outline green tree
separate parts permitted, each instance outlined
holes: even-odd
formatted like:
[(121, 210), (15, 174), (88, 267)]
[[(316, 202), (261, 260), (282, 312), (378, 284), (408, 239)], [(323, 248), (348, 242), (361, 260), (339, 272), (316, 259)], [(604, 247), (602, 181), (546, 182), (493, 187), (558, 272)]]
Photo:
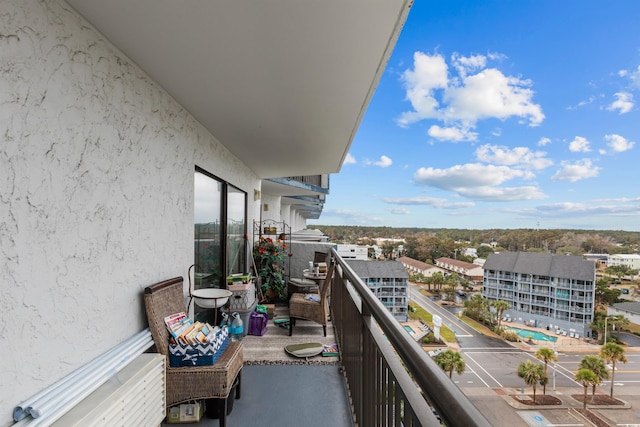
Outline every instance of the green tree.
[(446, 372), (448, 372), (450, 380), (452, 377), (452, 373), (454, 370), (459, 374), (463, 374), (466, 368), (466, 364), (462, 357), (458, 352), (450, 350), (445, 351), (440, 353), (435, 357), (435, 362)]
[(486, 258), (489, 254), (494, 253), (494, 251), (490, 246), (486, 245), (482, 245), (477, 248), (477, 256), (480, 258)]
[(533, 402), (536, 403), (536, 385), (545, 378), (543, 366), (537, 363), (528, 360), (519, 364), (517, 372), (519, 377), (523, 379), (525, 383), (532, 387), (533, 391)]
[(436, 272), (430, 276), (431, 282), (434, 286), (435, 286), (436, 290), (441, 291), (442, 289), (442, 285), (447, 282), (444, 276), (441, 272)]
[(464, 315), (465, 315), (475, 320), (480, 322), (484, 322), (490, 318), (489, 301), (480, 294), (474, 294), (472, 297), (464, 301)]
[(580, 369), (588, 369), (593, 372), (596, 376), (598, 380), (597, 382), (593, 381), (592, 396), (592, 400), (595, 395), (596, 387), (601, 384), (603, 379), (609, 379), (609, 373), (606, 365), (604, 360), (598, 356), (592, 355), (585, 355), (581, 361), (578, 367)]
[[(549, 348), (544, 347), (536, 350), (535, 356), (538, 360), (542, 360), (544, 363), (544, 377), (548, 378), (547, 374), (548, 362), (552, 361), (556, 361), (558, 360), (557, 356), (555, 352)], [(546, 382), (543, 385), (543, 394), (546, 394)]]
[(595, 384), (598, 380), (598, 378), (594, 372), (589, 369), (583, 368), (578, 370), (575, 376), (575, 380), (583, 385), (584, 389), (583, 402), (583, 409), (586, 409), (587, 401), (587, 390), (590, 385)]
[(606, 306), (614, 304), (620, 296), (620, 291), (616, 289), (610, 289), (608, 283), (606, 279), (601, 279), (596, 282), (595, 289), (595, 299), (596, 307), (599, 306), (604, 305)]
[(498, 326), (499, 329), (501, 325), (502, 316), (505, 310), (508, 310), (510, 307), (509, 303), (505, 301), (501, 300), (496, 300), (491, 303), (491, 304), (496, 310)]
[(611, 375), (611, 384), (610, 397), (613, 397), (614, 378), (615, 372), (615, 366), (616, 362), (626, 363), (627, 359), (624, 353), (624, 348), (616, 343), (610, 342), (602, 346), (600, 350), (600, 356), (608, 363), (612, 364)]

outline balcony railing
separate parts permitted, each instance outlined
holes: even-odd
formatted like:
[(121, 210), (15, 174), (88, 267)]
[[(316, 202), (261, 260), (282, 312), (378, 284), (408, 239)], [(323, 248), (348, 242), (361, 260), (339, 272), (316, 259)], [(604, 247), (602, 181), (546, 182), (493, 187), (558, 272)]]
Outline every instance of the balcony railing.
[(341, 357), (356, 423), (361, 426), (441, 426), (434, 413), (434, 408), (444, 425), (485, 426), (491, 425), (482, 414), (393, 317), (345, 261), (338, 256), (336, 250), (331, 250), (338, 263), (331, 290), (331, 311), (337, 340), (341, 350)]

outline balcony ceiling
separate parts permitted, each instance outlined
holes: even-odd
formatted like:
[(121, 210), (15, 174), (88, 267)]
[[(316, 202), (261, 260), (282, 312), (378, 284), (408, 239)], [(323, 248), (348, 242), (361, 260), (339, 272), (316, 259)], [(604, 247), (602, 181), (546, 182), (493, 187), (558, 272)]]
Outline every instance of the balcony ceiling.
[(66, 0), (71, 5), (180, 103), (223, 144), (262, 178), (330, 173), (339, 172), (344, 159), (408, 14), (413, 0), (107, 0)]

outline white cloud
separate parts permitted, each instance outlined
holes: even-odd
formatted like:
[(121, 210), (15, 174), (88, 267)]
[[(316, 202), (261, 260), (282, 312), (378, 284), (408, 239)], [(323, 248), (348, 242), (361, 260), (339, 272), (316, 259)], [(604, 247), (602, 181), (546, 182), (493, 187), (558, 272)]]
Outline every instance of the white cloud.
[(591, 217), (597, 215), (622, 216), (640, 216), (640, 207), (637, 200), (621, 200), (620, 201), (604, 202), (595, 200), (582, 203), (568, 202), (557, 203), (545, 205), (541, 205), (534, 208), (530, 208), (514, 211), (516, 213), (536, 217), (560, 218), (573, 217)]
[(365, 165), (369, 165), (378, 166), (384, 168), (388, 167), (392, 165), (392, 161), (388, 156), (382, 155), (378, 161), (374, 161), (367, 159), (363, 160)]
[(609, 134), (604, 136), (607, 142), (607, 146), (614, 152), (624, 152), (632, 149), (635, 143), (634, 141), (629, 141), (625, 138), (617, 134)]
[(385, 224), (385, 219), (381, 217), (373, 215), (370, 213), (344, 209), (325, 209), (323, 212), (323, 218), (327, 217), (331, 218), (332, 217), (340, 218), (339, 222), (346, 224), (366, 225), (375, 224)]
[(408, 209), (403, 207), (400, 207), (396, 208), (390, 208), (384, 209), (394, 215), (410, 215), (411, 213), (412, 212)]
[(621, 77), (628, 77), (630, 81), (632, 86), (636, 89), (640, 89), (640, 66), (639, 66), (634, 70), (620, 70), (618, 74)]
[(540, 189), (534, 186), (512, 187), (492, 187), (486, 186), (478, 188), (458, 190), (459, 194), (473, 199), (487, 201), (501, 201), (499, 202), (509, 201), (530, 200), (541, 199), (546, 197)]
[(493, 68), (484, 70), (476, 74), (465, 77), (460, 86), (450, 86), (445, 93), (444, 100), (448, 106), (445, 111), (445, 118), (452, 120), (460, 120), (473, 124), (480, 119), (495, 118), (503, 120), (513, 116), (529, 119), (530, 126), (538, 126), (545, 118), (539, 105), (532, 103), (533, 92), (529, 87), (532, 82), (514, 77), (507, 77), (498, 70)]
[(343, 163), (345, 165), (350, 164), (354, 164), (356, 163), (356, 159), (349, 153), (348, 152)]
[(547, 153), (542, 151), (532, 151), (526, 147), (515, 147), (512, 149), (504, 146), (488, 145), (483, 145), (476, 150), (476, 157), (483, 162), (501, 165), (512, 166), (517, 166), (529, 169), (541, 170), (552, 165), (554, 162), (546, 157)]
[(572, 152), (589, 152), (591, 151), (590, 146), (590, 142), (585, 138), (580, 136), (576, 136), (573, 141), (572, 140), (569, 144), (569, 150)]
[(566, 181), (575, 182), (584, 179), (597, 177), (601, 168), (594, 166), (590, 159), (584, 159), (574, 163), (562, 162), (561, 169), (552, 176), (550, 180), (557, 181)]
[(421, 52), (414, 52), (414, 69), (405, 71), (402, 77), (407, 91), (406, 95), (406, 99), (410, 101), (414, 111), (404, 113), (399, 117), (397, 121), (400, 126), (407, 126), (412, 123), (429, 118), (436, 118), (441, 115), (438, 110), (439, 104), (432, 93), (436, 89), (443, 89), (447, 87), (448, 83), (448, 67), (444, 59), (441, 55), (428, 56)]
[(627, 92), (619, 92), (613, 95), (618, 99), (605, 108), (610, 111), (618, 111), (619, 114), (624, 114), (630, 112), (634, 106), (633, 95)]
[(386, 203), (402, 205), (425, 205), (443, 209), (453, 209), (468, 208), (476, 205), (472, 202), (450, 202), (446, 199), (420, 196), (421, 197), (401, 198), (391, 198), (387, 197), (382, 199)]
[(551, 139), (547, 137), (544, 137), (540, 138), (537, 144), (539, 146), (545, 146), (551, 143)]
[(526, 174), (522, 171), (504, 166), (485, 165), (477, 164), (473, 164), (457, 165), (447, 169), (421, 168), (414, 174), (414, 179), (417, 184), (430, 186), (447, 190), (452, 190), (456, 191), (462, 188), (472, 188), (477, 187), (498, 185), (508, 180), (519, 177), (523, 177)]
[(419, 185), (425, 185), (445, 190), (454, 191), (459, 195), (471, 199), (489, 201), (507, 201), (540, 199), (546, 197), (540, 189), (534, 186), (510, 187), (498, 187), (503, 183), (514, 178), (527, 179), (533, 177), (530, 172), (502, 166), (475, 164), (466, 164), (464, 165), (457, 165), (447, 169), (421, 168), (414, 174), (414, 181)]
[(376, 162), (374, 162), (374, 165), (377, 166), (384, 168), (391, 166), (392, 162), (392, 160), (388, 157), (384, 155), (383, 154), (380, 158), (380, 160)]
[(465, 77), (469, 73), (485, 67), (486, 65), (486, 57), (482, 55), (476, 55), (467, 57), (461, 56), (457, 53), (454, 53), (451, 58), (451, 62), (456, 69), (458, 73), (461, 77)]
[[(506, 76), (496, 68), (486, 68), (486, 57), (479, 55), (466, 57), (456, 54), (452, 55), (452, 64), (459, 75), (452, 78), (448, 76), (449, 69), (441, 54), (429, 55), (418, 51), (414, 55), (414, 67), (405, 71), (402, 76), (406, 91), (406, 98), (411, 104), (413, 110), (402, 113), (397, 120), (398, 125), (405, 127), (413, 123), (427, 119), (435, 119), (443, 121), (444, 127), (432, 127), (434, 133), (442, 140), (448, 133), (438, 130), (447, 129), (465, 130), (474, 129), (478, 120), (493, 118), (504, 120), (515, 116), (529, 121), (530, 126), (537, 126), (545, 119), (540, 106), (532, 102), (534, 92), (530, 89), (531, 81), (514, 77)], [(452, 137), (459, 137), (459, 133), (452, 132)]]
[(436, 139), (443, 141), (451, 141), (455, 142), (466, 141), (476, 141), (478, 134), (475, 132), (471, 132), (469, 129), (452, 127), (441, 127), (437, 125), (432, 125), (428, 131), (428, 135)]

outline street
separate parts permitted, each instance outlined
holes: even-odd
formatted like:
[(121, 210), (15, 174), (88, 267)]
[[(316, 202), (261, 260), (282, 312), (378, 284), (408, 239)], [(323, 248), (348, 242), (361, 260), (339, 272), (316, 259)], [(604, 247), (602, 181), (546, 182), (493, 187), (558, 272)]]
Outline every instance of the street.
[[(481, 334), (460, 320), (455, 313), (462, 310), (460, 307), (443, 307), (419, 292), (419, 286), (409, 286), (409, 298), (431, 313), (439, 315), (442, 319), (443, 324), (453, 330), (457, 339), (457, 345), (467, 365), (466, 371), (462, 375), (454, 374), (453, 379), (460, 387), (514, 388), (519, 389), (525, 385), (522, 379), (517, 376), (517, 368), (519, 364), (527, 360), (537, 361), (532, 353), (513, 346), (506, 341)], [(546, 388), (561, 387), (582, 387), (573, 379), (580, 361), (588, 352), (582, 353), (578, 352), (564, 353), (561, 350), (558, 354), (558, 362), (548, 364), (549, 383)], [(620, 363), (616, 364), (615, 381), (614, 387), (635, 386), (640, 386), (640, 353), (627, 352), (626, 356), (628, 360), (627, 364)], [(600, 387), (608, 391), (611, 383), (606, 379)]]
[[(518, 404), (512, 396), (520, 394), (531, 394), (532, 390), (517, 374), (517, 365), (527, 360), (542, 362), (534, 358), (535, 349), (526, 350), (499, 339), (483, 335), (459, 320), (455, 313), (461, 311), (460, 307), (442, 307), (429, 298), (419, 293), (419, 287), (409, 286), (409, 298), (431, 313), (442, 317), (442, 323), (454, 331), (457, 338), (457, 343), (449, 343), (449, 347), (459, 349), (466, 363), (466, 371), (462, 374), (453, 373), (452, 379), (492, 425), (515, 427), (548, 426), (586, 426), (587, 422), (572, 415), (568, 408), (582, 407), (581, 403), (570, 396), (584, 393), (583, 386), (572, 379), (584, 354), (595, 354), (577, 349), (570, 352), (558, 351), (558, 361), (548, 364), (549, 381), (546, 387), (546, 394), (553, 395), (562, 401), (561, 405), (554, 407), (540, 407)], [(628, 347), (625, 355), (629, 362), (616, 364), (614, 383), (614, 396), (625, 404), (620, 406), (591, 408), (598, 415), (607, 419), (610, 425), (639, 425), (640, 415), (640, 352), (630, 351)], [(611, 382), (607, 379), (598, 388), (597, 392), (609, 394)], [(639, 340), (633, 338), (628, 340), (630, 346), (636, 346)], [(537, 392), (543, 394), (542, 386), (537, 386)]]

